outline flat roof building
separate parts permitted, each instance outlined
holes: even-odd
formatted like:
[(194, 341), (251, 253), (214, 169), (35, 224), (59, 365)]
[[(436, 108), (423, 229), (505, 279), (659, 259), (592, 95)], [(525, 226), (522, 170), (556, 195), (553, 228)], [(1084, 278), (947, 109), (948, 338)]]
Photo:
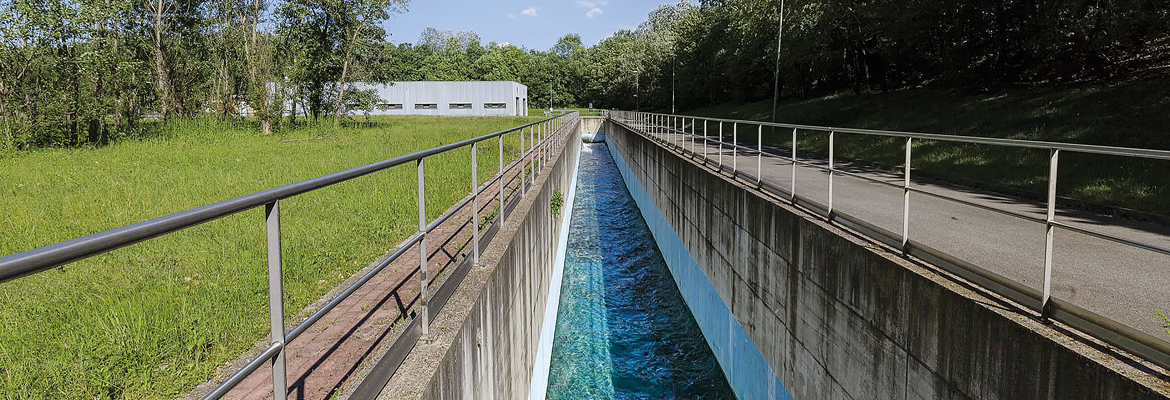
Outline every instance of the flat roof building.
[(354, 83), (354, 88), (360, 90), (375, 90), (381, 101), (370, 114), (375, 115), (421, 115), (466, 116), (496, 115), (513, 116), (528, 116), (528, 99), (526, 86), (512, 81), (405, 81), (385, 84)]

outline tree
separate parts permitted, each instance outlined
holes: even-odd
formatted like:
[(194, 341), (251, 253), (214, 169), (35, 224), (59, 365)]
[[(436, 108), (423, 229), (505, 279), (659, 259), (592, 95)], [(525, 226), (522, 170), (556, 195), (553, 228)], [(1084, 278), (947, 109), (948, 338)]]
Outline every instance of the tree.
[(334, 21), (338, 25), (338, 31), (341, 35), (339, 45), (339, 53), (341, 60), (340, 75), (337, 81), (338, 85), (333, 124), (335, 128), (339, 126), (339, 120), (347, 92), (347, 85), (357, 76), (362, 76), (364, 64), (361, 63), (370, 58), (373, 52), (379, 50), (384, 40), (385, 32), (381, 26), (389, 17), (391, 13), (399, 13), (405, 11), (407, 0), (325, 0), (329, 7), (336, 14)]

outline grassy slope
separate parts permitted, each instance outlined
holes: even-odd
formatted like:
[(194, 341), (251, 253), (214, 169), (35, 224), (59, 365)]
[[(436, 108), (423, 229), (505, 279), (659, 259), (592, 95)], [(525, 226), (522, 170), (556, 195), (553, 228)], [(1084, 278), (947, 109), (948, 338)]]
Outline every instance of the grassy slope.
[[(789, 99), (779, 102), (776, 121), (789, 123), (1080, 143), (1170, 150), (1170, 97), (1164, 93), (1170, 81), (1163, 73), (1107, 82), (1090, 82), (984, 92), (950, 90), (918, 89), (879, 94), (842, 93), (803, 101)], [(1059, 195), (1089, 203), (1127, 208), (1170, 216), (1170, 162), (1125, 160), (1117, 157), (1061, 154)], [(982, 146), (924, 142), (915, 144), (912, 165), (917, 173), (971, 184), (1006, 189), (1039, 199), (1047, 186), (1047, 152), (1042, 150), (1015, 150)], [(838, 154), (848, 159), (863, 160), (888, 168), (902, 164), (903, 140), (894, 139), (873, 139), (850, 135), (837, 136)], [(772, 101), (745, 104), (731, 104), (685, 112), (683, 114), (757, 120), (770, 120)], [(822, 135), (801, 134), (799, 150), (827, 154), (827, 142)], [(790, 146), (790, 130), (765, 139), (775, 145)]]
[[(50, 271), (0, 285), (0, 398), (173, 398), (212, 376), (215, 368), (230, 361), (267, 333), (267, 299), (262, 210), (252, 210)], [(0, 255), (7, 255), (281, 185), (519, 125), (536, 118), (491, 117), (485, 118), (398, 117), (375, 119), (373, 124), (336, 132), (307, 128), (285, 135), (264, 137), (230, 127), (195, 123), (175, 129), (171, 138), (123, 142), (97, 149), (46, 149), (0, 159)], [(292, 315), (417, 230), (415, 169), (412, 163), (283, 201), (282, 208), (286, 316)], [(460, 151), (427, 159), (427, 205), (432, 218), (469, 193), (469, 152)], [(496, 150), (480, 152), (480, 179), (496, 174)], [(514, 151), (518, 139), (513, 136), (506, 146)]]

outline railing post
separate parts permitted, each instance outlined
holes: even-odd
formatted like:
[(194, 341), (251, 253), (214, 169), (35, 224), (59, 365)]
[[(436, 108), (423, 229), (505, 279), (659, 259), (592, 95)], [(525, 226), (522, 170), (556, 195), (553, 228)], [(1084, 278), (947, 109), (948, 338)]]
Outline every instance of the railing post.
[(471, 144), (471, 173), (472, 183), (471, 188), (473, 197), (472, 202), (473, 218), (472, 216), (473, 234), (473, 253), (472, 266), (477, 268), (480, 266), (479, 261), (480, 232), (479, 221), (479, 209), (478, 204), (479, 193), (478, 189), (477, 152), (478, 141)]
[(499, 229), (503, 229), (505, 220), (504, 215), (504, 188), (506, 184), (504, 166), (504, 138), (505, 134), (501, 134), (498, 138), (498, 161), (499, 175), (498, 184), (499, 194), (498, 192), (499, 210), (496, 217), (499, 223)]
[(762, 156), (763, 152), (762, 147), (762, 131), (763, 125), (758, 125), (758, 133), (757, 137), (758, 145), (757, 170), (757, 185), (760, 185), (762, 181)]
[(830, 130), (829, 137), (829, 147), (828, 170), (828, 203), (827, 207), (828, 218), (832, 220), (833, 206), (833, 189), (834, 167), (834, 142), (835, 132)]
[(719, 172), (722, 172), (722, 162), (723, 156), (722, 151), (723, 147), (722, 136), (722, 121), (719, 121), (719, 127), (718, 131), (719, 135), (718, 138), (718, 162)]
[[(520, 147), (517, 165), (519, 168), (518, 191), (523, 199), (525, 196), (524, 186), (526, 183), (525, 171), (524, 171), (526, 164), (525, 137), (524, 129), (521, 127), (520, 134)], [(532, 129), (531, 125), (528, 129)]]
[[(530, 129), (529, 134), (530, 149), (528, 153), (529, 159), (528, 158), (530, 171), (528, 177), (530, 188), (534, 183), (534, 178), (536, 173), (535, 169), (536, 157), (535, 148), (536, 150), (535, 131), (537, 129)], [(543, 127), (547, 122), (547, 121), (536, 126), (538, 127)]]
[[(681, 135), (680, 140), (684, 155), (689, 151), (687, 144), (689, 143), (693, 144), (693, 137), (690, 135), (688, 135), (688, 120), (686, 117), (682, 117), (681, 128)], [(693, 118), (690, 126), (692, 131), (693, 133)]]
[(911, 160), (912, 138), (907, 136), (905, 147), (904, 176), (904, 196), (903, 219), (903, 224), (901, 250), (904, 253), (908, 252), (910, 211), (910, 182)]
[(1041, 305), (1041, 320), (1048, 323), (1048, 318), (1051, 313), (1051, 287), (1053, 263), (1053, 250), (1056, 195), (1059, 149), (1052, 149), (1050, 155), (1050, 163), (1047, 205), (1046, 232), (1045, 257), (1043, 289), (1043, 295)]
[(792, 135), (792, 146), (791, 155), (792, 159), (791, 182), (791, 200), (793, 205), (796, 206), (796, 189), (797, 159), (797, 128), (793, 128)]
[(282, 269), (280, 215), (280, 209), (279, 200), (266, 205), (265, 209), (266, 217), (266, 231), (270, 319), (270, 340), (274, 343), (281, 342), (282, 348), (272, 360), (272, 380), (275, 400), (284, 400), (287, 396), (286, 352), (284, 339)]
[(737, 122), (733, 124), (733, 141), (731, 145), (732, 151), (732, 175), (734, 176), (737, 171), (737, 155), (738, 139), (738, 135), (737, 130), (738, 124)]
[(703, 161), (705, 167), (708, 157), (708, 137), (707, 124), (708, 120), (704, 119), (704, 125), (703, 123), (704, 129), (704, 141)]
[(429, 297), (428, 292), (428, 258), (426, 242), (427, 235), (426, 228), (425, 181), (425, 168), (424, 158), (420, 158), (417, 162), (418, 194), (418, 214), (419, 218), (418, 233), (420, 237), (419, 247), (420, 251), (420, 291), (419, 298), (422, 333), (423, 340), (430, 341), (428, 301)]

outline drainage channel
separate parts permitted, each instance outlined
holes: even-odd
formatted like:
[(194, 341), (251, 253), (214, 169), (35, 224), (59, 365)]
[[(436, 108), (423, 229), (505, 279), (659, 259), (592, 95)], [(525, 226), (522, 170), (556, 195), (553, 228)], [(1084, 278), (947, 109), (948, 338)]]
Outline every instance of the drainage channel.
[(546, 315), (555, 316), (555, 328), (551, 333), (551, 350), (547, 344), (539, 357), (548, 357), (548, 363), (537, 362), (530, 399), (613, 398), (685, 398), (726, 399), (736, 398), (720, 366), (683, 298), (637, 205), (627, 189), (616, 164), (604, 143), (582, 144), (560, 281), (554, 280), (552, 285), (559, 285), (559, 303)]

